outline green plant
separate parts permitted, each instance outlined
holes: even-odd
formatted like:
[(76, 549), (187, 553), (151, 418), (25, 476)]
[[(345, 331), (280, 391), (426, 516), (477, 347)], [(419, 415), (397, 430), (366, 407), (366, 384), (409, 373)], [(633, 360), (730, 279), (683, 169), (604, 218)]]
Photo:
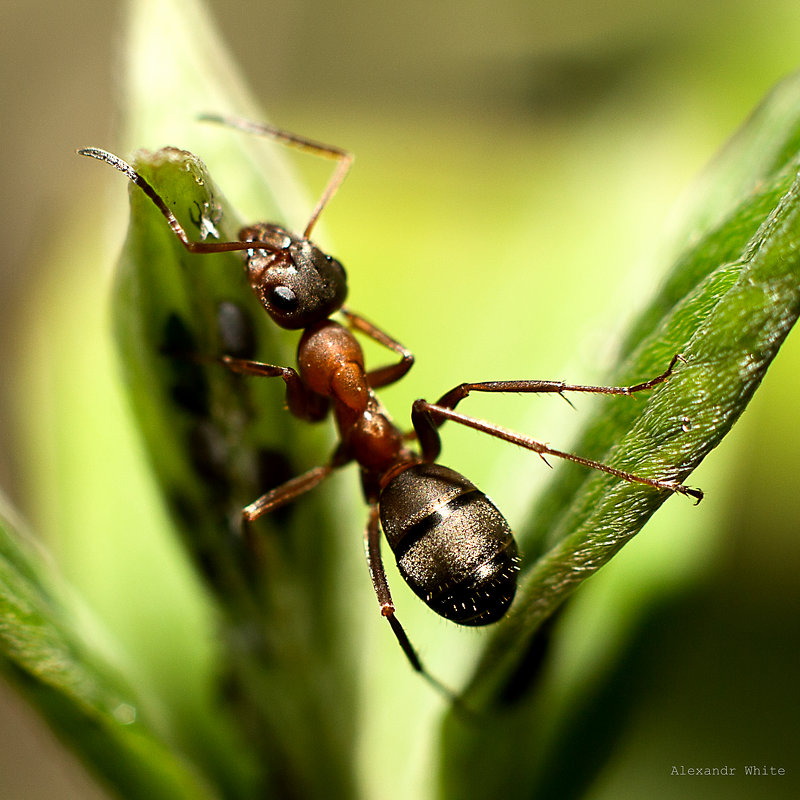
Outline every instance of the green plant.
[[(0, 643), (4, 668), (77, 752), (123, 797), (355, 796), (362, 790), (357, 767), (370, 695), (361, 689), (365, 669), (357, 663), (365, 640), (351, 596), (354, 579), (341, 559), (361, 525), (359, 504), (341, 498), (341, 484), (317, 491), (285, 515), (265, 519), (254, 547), (239, 536), (236, 512), (260, 493), (266, 472), (293, 474), (325, 457), (332, 443), (323, 433), (291, 424), (282, 411), (281, 387), (232, 375), (210, 363), (165, 361), (164, 349), (215, 354), (219, 304), (228, 300), (246, 309), (265, 360), (291, 364), (293, 336), (274, 330), (252, 298), (236, 255), (201, 259), (184, 253), (146, 197), (131, 192), (131, 225), (117, 278), (113, 317), (132, 401), (176, 530), (203, 584), (219, 639), (198, 697), (151, 696), (135, 665), (100, 633), (8, 512), (0, 552)], [(708, 173), (676, 242), (685, 242), (663, 287), (629, 330), (611, 383), (633, 382), (660, 372), (676, 351), (687, 360), (647, 402), (603, 404), (573, 450), (638, 473), (684, 479), (730, 428), (754, 392), (799, 312), (797, 189), (800, 81), (793, 77), (776, 89)], [(478, 723), (441, 703), (424, 719), (426, 735), (438, 744), (438, 769), (425, 789), (451, 797), (578, 796), (598, 767), (580, 733), (580, 724), (610, 689), (625, 655), (624, 640), (590, 690), (568, 686), (552, 701), (552, 679), (537, 668), (555, 630), (542, 628), (577, 586), (634, 536), (665, 499), (659, 492), (574, 469), (561, 471), (519, 532), (527, 569), (515, 609), (481, 648), (462, 696)], [(186, 151), (141, 154), (136, 163), (188, 225), (202, 217), (232, 238), (240, 223), (198, 160)], [(151, 132), (171, 110), (170, 79), (155, 98), (149, 86), (133, 91), (136, 125)], [(268, 188), (242, 191), (257, 195), (261, 215), (283, 218)], [(243, 186), (255, 171), (237, 154), (226, 161)], [(614, 717), (598, 717), (594, 735), (610, 738)], [(275, 196), (296, 191), (292, 180), (278, 179)]]

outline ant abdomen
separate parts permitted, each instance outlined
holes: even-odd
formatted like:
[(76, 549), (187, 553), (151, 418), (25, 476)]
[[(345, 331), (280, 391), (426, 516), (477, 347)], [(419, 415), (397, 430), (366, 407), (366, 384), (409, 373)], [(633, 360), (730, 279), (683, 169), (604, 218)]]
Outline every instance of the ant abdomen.
[(519, 567), (516, 544), (507, 521), (494, 505), (474, 484), (455, 471), (436, 463), (418, 463), (404, 470), (391, 480), (380, 496), (380, 519), (386, 538), (395, 555), (400, 572), (413, 591), (435, 612), (458, 624), (475, 626), (488, 624), (501, 618), (509, 607), (515, 594)]

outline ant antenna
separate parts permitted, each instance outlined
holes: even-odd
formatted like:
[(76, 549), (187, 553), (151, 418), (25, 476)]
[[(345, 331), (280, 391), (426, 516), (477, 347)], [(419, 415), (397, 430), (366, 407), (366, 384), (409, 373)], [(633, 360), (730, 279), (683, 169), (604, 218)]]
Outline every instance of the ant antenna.
[(186, 232), (171, 210), (148, 181), (129, 164), (117, 156), (99, 148), (89, 147), (76, 150), (77, 154), (93, 158), (107, 163), (126, 175), (131, 182), (141, 189), (156, 206), (167, 221), (171, 229), (187, 250), (194, 253), (213, 253), (259, 249), (277, 253), (287, 246), (286, 236), (276, 236), (275, 241), (265, 241), (197, 242), (190, 240)]
[(268, 125), (254, 122), (238, 117), (209, 114), (201, 114), (198, 119), (224, 125), (250, 134), (266, 136), (297, 149), (337, 160), (338, 164), (314, 209), (303, 233), (303, 238), (308, 239), (320, 215), (343, 181), (354, 159), (353, 154), (345, 150), (309, 139), (305, 137)]

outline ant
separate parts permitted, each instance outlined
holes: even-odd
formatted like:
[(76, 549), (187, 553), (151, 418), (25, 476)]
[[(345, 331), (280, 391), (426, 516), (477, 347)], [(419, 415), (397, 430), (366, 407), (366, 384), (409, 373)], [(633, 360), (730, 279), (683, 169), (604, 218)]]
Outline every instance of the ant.
[[(364, 496), (369, 508), (365, 537), (366, 562), (379, 606), (412, 667), (441, 689), (441, 685), (425, 669), (397, 617), (380, 553), (380, 529), (384, 532), (400, 572), (413, 591), (436, 613), (460, 625), (483, 626), (503, 618), (515, 595), (520, 561), (510, 526), (495, 505), (467, 478), (437, 462), (441, 448), (439, 429), (447, 419), (530, 450), (544, 459), (553, 455), (612, 475), (618, 478), (702, 500), (703, 492), (672, 481), (646, 478), (566, 452), (494, 424), (462, 414), (455, 407), (472, 392), (638, 394), (666, 381), (682, 356), (675, 355), (663, 373), (645, 382), (623, 387), (569, 384), (559, 381), (524, 380), (463, 383), (446, 392), (435, 404), (422, 399), (414, 401), (411, 412), (413, 431), (404, 434), (390, 419), (374, 392), (405, 377), (415, 361), (408, 349), (375, 325), (344, 307), (347, 293), (346, 274), (340, 262), (323, 252), (309, 239), (318, 218), (346, 176), (354, 157), (346, 151), (270, 126), (231, 117), (205, 115), (202, 119), (283, 142), (290, 146), (335, 160), (336, 166), (301, 236), (273, 223), (256, 223), (239, 231), (239, 241), (194, 242), (152, 186), (128, 164), (111, 153), (95, 148), (78, 149), (78, 154), (101, 160), (121, 171), (152, 200), (184, 247), (194, 254), (245, 250), (248, 281), (270, 318), (283, 329), (302, 330), (295, 369), (222, 354), (217, 361), (236, 373), (284, 380), (288, 410), (303, 421), (318, 422), (333, 413), (340, 440), (327, 464), (314, 468), (265, 493), (241, 511), (245, 525), (309, 492), (343, 464), (358, 463)], [(355, 332), (368, 337), (395, 354), (398, 360), (368, 371)], [(330, 319), (340, 311), (346, 326)], [(407, 446), (416, 439), (417, 450)]]

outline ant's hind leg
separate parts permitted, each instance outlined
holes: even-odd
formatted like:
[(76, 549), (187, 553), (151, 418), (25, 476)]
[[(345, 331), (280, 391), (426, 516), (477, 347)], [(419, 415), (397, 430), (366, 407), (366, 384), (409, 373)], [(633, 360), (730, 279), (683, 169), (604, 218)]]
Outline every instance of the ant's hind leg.
[[(668, 380), (676, 364), (686, 359), (676, 353), (663, 373), (647, 381), (628, 386), (609, 386), (569, 384), (562, 381), (540, 380), (515, 380), (462, 383), (447, 392), (434, 404), (421, 400), (414, 404), (412, 411), (413, 434), (409, 434), (406, 438), (415, 438), (419, 441), (425, 461), (433, 461), (438, 457), (441, 447), (438, 429), (449, 419), (510, 441), (502, 432), (501, 428), (454, 412), (458, 404), (473, 392), (496, 393), (553, 393), (563, 397), (566, 392), (632, 396), (639, 392), (648, 390)], [(550, 455), (576, 460), (596, 468), (596, 462), (589, 462), (555, 451), (549, 451)], [(538, 442), (532, 446), (521, 444), (543, 455), (548, 448)], [(510, 434), (519, 438), (517, 434)]]
[(544, 443), (488, 422), (465, 415), (455, 410), (456, 406), (473, 391), (482, 392), (554, 393), (561, 395), (565, 392), (578, 392), (598, 394), (631, 396), (639, 392), (651, 389), (669, 379), (676, 364), (685, 359), (679, 354), (675, 354), (664, 372), (649, 380), (629, 386), (606, 386), (571, 384), (560, 381), (523, 380), (515, 381), (497, 381), (460, 384), (446, 393), (434, 404), (421, 399), (414, 403), (412, 410), (412, 423), (425, 460), (432, 461), (437, 458), (441, 447), (438, 430), (447, 419), (535, 452), (545, 460), (548, 455), (571, 461), (615, 476), (625, 481), (647, 485), (692, 497), (698, 502), (703, 498), (703, 491), (666, 479), (648, 478), (614, 468), (602, 463), (553, 448)]
[(395, 607), (393, 603), (380, 552), (380, 533), (378, 507), (374, 504), (370, 509), (364, 544), (368, 569), (373, 587), (380, 606), (382, 616), (387, 620), (400, 646), (413, 669), (420, 674), (438, 691), (452, 701), (456, 699), (454, 693), (434, 677), (426, 670), (405, 631), (395, 614)]
[(614, 476), (628, 482), (641, 484), (691, 497), (698, 503), (703, 499), (703, 493), (700, 489), (688, 487), (673, 480), (645, 477), (567, 452), (555, 449), (547, 444), (492, 423), (465, 415), (450, 407), (433, 404), (423, 400), (418, 400), (413, 404), (412, 419), (424, 458), (428, 459), (431, 453), (438, 455), (439, 436), (437, 427), (449, 420), (537, 453), (545, 462), (548, 455), (570, 461)]

